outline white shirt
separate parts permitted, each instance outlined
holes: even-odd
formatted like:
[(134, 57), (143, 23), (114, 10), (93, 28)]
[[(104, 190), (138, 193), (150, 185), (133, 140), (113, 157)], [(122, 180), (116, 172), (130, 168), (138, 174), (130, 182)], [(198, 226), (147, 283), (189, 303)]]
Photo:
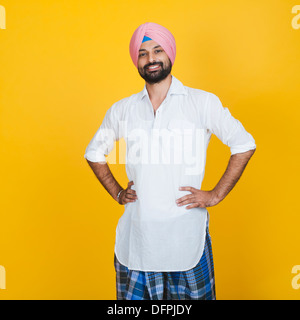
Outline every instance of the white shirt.
[(206, 208), (198, 208), (186, 209), (187, 204), (180, 207), (174, 201), (191, 192), (178, 190), (180, 186), (191, 186), (200, 190), (204, 174), (207, 147), (213, 133), (225, 144), (230, 147), (231, 154), (242, 153), (256, 148), (254, 138), (246, 131), (241, 123), (231, 115), (228, 109), (223, 107), (218, 97), (212, 93), (184, 86), (179, 80), (172, 76), (172, 82), (166, 97), (157, 110), (155, 115), (146, 87), (140, 92), (114, 103), (107, 112), (100, 127), (87, 147), (84, 157), (93, 162), (103, 162), (114, 147), (114, 141), (124, 138), (126, 143), (126, 169), (128, 180), (134, 182), (132, 189), (136, 190), (138, 200), (125, 204), (125, 210), (118, 222), (116, 232), (115, 253), (120, 263), (133, 270), (150, 271), (184, 271), (193, 268), (199, 261), (202, 255), (205, 243), (207, 212)]

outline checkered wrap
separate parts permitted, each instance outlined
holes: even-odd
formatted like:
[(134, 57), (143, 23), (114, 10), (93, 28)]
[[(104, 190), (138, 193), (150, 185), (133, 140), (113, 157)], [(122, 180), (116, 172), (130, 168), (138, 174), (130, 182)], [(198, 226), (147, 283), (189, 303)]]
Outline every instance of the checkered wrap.
[(205, 247), (201, 258), (198, 264), (193, 268), (187, 271), (177, 272), (147, 272), (130, 270), (119, 262), (115, 254), (114, 259), (114, 263), (116, 274), (117, 300), (215, 300), (215, 289), (214, 268), (211, 243), (211, 239), (208, 228), (208, 221), (207, 223)]

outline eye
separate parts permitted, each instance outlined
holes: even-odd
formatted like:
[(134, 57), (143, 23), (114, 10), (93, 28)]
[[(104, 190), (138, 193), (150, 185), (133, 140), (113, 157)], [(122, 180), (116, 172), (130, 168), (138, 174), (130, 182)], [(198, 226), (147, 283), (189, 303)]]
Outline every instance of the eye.
[(139, 54), (139, 57), (145, 56), (146, 54), (147, 53), (143, 53)]
[(162, 50), (160, 49), (155, 50), (156, 53), (162, 52)]

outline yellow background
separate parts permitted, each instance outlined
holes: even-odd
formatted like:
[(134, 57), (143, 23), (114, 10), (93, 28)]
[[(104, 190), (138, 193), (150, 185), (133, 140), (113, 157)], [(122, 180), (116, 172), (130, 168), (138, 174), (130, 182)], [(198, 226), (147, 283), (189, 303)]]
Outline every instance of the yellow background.
[[(300, 291), (292, 288), (292, 267), (300, 264), (300, 248), (298, 194), (300, 79), (300, 30), (292, 29), (292, 8), (298, 3), (286, 0), (222, 1), (161, 0), (145, 1), (97, 1), (59, 0), (43, 1), (0, 0), (6, 11), (6, 30), (0, 30), (1, 207), (0, 224), (0, 264), (6, 268), (6, 290), (0, 290), (0, 299), (115, 299), (115, 273), (113, 265), (113, 253), (116, 225), (124, 210), (104, 190), (83, 158), (86, 147), (100, 125), (107, 110), (114, 102), (142, 90), (144, 83), (131, 61), (128, 48), (131, 35), (138, 25), (148, 21), (164, 25), (174, 34), (177, 44), (177, 55), (172, 73), (185, 85), (213, 92), (255, 138), (257, 150), (236, 186), (221, 204), (208, 209), (211, 216), (210, 228), (214, 255), (217, 299), (300, 299)], [(203, 191), (213, 188), (222, 176), (230, 156), (230, 149), (213, 135), (209, 148)], [(128, 182), (124, 165), (111, 165), (111, 171), (124, 188)]]

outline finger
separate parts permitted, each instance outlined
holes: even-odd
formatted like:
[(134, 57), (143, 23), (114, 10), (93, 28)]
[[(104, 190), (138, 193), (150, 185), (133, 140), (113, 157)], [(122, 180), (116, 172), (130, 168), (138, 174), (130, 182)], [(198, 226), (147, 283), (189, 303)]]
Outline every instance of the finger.
[(187, 200), (190, 201), (194, 200), (195, 196), (193, 195), (188, 195), (184, 196), (176, 200), (177, 205), (178, 204), (182, 204), (181, 203)]
[(134, 198), (132, 197), (137, 197), (136, 192), (135, 194), (135, 190), (127, 189), (126, 188), (125, 196), (128, 196)]
[(125, 199), (124, 203), (129, 203), (137, 201), (135, 200), (129, 199)]
[(181, 206), (189, 204), (195, 203), (194, 200), (190, 199), (186, 199), (188, 200), (182, 201), (183, 202), (176, 204), (179, 206)]
[(137, 196), (129, 193), (129, 191), (134, 191), (130, 189), (125, 189), (125, 192), (122, 192), (121, 196), (123, 203), (124, 204), (130, 202), (135, 202), (137, 200)]
[(192, 187), (188, 186), (184, 187), (179, 187), (179, 190), (182, 191), (186, 191), (195, 192), (196, 189)]
[(188, 206), (184, 209), (190, 209), (195, 208), (199, 206), (198, 203), (194, 203), (194, 204)]
[(137, 199), (137, 196), (135, 195), (130, 194), (126, 193), (125, 197), (128, 199)]
[(127, 189), (127, 193), (134, 194), (136, 194), (136, 191), (132, 189)]

